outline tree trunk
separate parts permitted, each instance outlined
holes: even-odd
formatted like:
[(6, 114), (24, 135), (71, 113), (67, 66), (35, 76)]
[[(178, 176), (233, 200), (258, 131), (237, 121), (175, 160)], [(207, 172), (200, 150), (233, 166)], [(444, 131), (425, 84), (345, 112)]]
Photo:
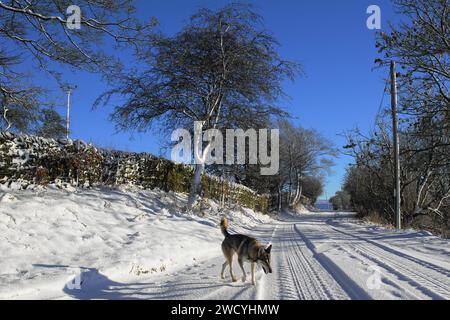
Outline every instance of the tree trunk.
[(11, 127), (11, 122), (8, 120), (7, 115), (7, 114), (9, 110), (5, 105), (3, 108), (3, 116), (5, 123), (6, 121), (6, 126), (5, 131), (9, 131), (9, 130)]
[(296, 195), (293, 201), (292, 205), (294, 206), (300, 201), (302, 193), (302, 186), (303, 185), (299, 184)]
[(281, 183), (278, 187), (278, 212), (281, 212), (282, 208), (282, 188)]
[(300, 184), (297, 182), (295, 194), (291, 201), (290, 202), (290, 206), (295, 206), (300, 190)]
[[(201, 177), (205, 168), (206, 157), (208, 153), (211, 146), (210, 142), (201, 153), (201, 157), (198, 153), (199, 150), (196, 150), (194, 145), (194, 154), (195, 152), (194, 158), (196, 162), (195, 172), (193, 177), (191, 181), (190, 191), (188, 199), (187, 208), (187, 212), (193, 211), (192, 210), (197, 201), (198, 196), (201, 190)], [(201, 143), (201, 136), (196, 138), (198, 143)]]
[(195, 171), (194, 175), (191, 181), (190, 191), (188, 199), (187, 207), (187, 211), (190, 212), (195, 204), (196, 204), (197, 200), (200, 190), (201, 178), (205, 165), (204, 163), (199, 163), (201, 164), (196, 164)]
[(300, 176), (301, 175), (297, 174), (297, 184), (296, 193), (294, 198), (290, 204), (291, 206), (295, 206), (300, 200), (302, 193), (302, 186)]
[[(196, 164), (196, 168), (195, 173), (191, 181), (190, 191), (186, 208), (187, 212), (191, 212), (193, 208), (197, 201), (197, 198), (201, 190), (201, 177), (205, 167), (206, 158), (209, 152), (211, 145), (210, 141), (202, 152), (203, 136), (203, 127), (204, 121), (201, 122), (194, 122), (194, 143), (193, 152), (194, 160)], [(213, 125), (211, 129), (215, 129), (217, 125), (221, 108), (221, 98), (218, 97), (219, 100), (215, 103), (218, 105), (217, 114)]]

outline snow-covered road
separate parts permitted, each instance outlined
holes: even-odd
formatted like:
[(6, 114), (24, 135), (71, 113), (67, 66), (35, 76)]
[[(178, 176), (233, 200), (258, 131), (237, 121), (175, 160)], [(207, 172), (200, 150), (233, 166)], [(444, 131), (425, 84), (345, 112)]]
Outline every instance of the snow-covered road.
[[(233, 205), (223, 208), (211, 201), (205, 204), (200, 214), (188, 216), (181, 209), (186, 200), (186, 195), (134, 188), (61, 190), (51, 186), (43, 191), (0, 189), (0, 299), (450, 299), (450, 242), (425, 232), (410, 230), (399, 231), (361, 222), (348, 213), (305, 213), (297, 215), (287, 214), (274, 218)], [(246, 234), (273, 244), (272, 257), (273, 274), (266, 275), (258, 268), (256, 288), (251, 285), (249, 275), (246, 283), (239, 282), (231, 283), (229, 275), (223, 280), (218, 276), (224, 259), (220, 247), (223, 238), (218, 226), (221, 216), (228, 216), (230, 223), (230, 232)], [(241, 272), (235, 261), (234, 272), (240, 278)]]
[[(450, 299), (450, 249), (446, 240), (440, 241), (426, 233), (404, 233), (372, 226), (359, 225), (348, 221), (348, 215), (331, 213), (317, 213), (298, 216), (285, 215), (279, 222), (262, 226), (252, 230), (241, 230), (273, 244), (272, 264), (274, 272), (268, 276), (258, 269), (256, 288), (240, 281), (231, 284), (229, 274), (224, 281), (219, 278), (220, 267), (224, 260), (219, 249), (216, 256), (197, 262), (193, 265), (173, 273), (155, 276), (141, 281), (130, 283), (115, 283), (108, 280), (84, 290), (75, 290), (66, 293), (72, 298), (127, 299)], [(235, 265), (234, 272), (240, 276), (239, 266)]]

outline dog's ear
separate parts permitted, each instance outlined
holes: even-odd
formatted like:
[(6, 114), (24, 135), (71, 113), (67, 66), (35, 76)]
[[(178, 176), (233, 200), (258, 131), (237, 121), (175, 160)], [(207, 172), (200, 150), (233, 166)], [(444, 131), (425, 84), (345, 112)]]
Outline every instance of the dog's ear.
[(269, 253), (270, 253), (272, 248), (272, 244), (269, 244), (265, 249), (266, 252)]
[(262, 257), (264, 253), (265, 249), (264, 247), (260, 247), (258, 250), (257, 255), (258, 258)]

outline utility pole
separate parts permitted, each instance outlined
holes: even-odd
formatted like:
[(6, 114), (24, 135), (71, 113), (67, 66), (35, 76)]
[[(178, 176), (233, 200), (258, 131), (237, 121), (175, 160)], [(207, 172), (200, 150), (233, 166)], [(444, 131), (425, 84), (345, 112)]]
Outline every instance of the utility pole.
[(400, 170), (399, 147), (398, 122), (397, 109), (397, 88), (396, 79), (395, 62), (391, 61), (390, 69), (391, 85), (391, 102), (393, 125), (393, 134), (394, 154), (395, 176), (395, 216), (396, 228), (401, 230), (401, 216), (400, 207), (401, 203), (400, 192)]
[(66, 121), (66, 138), (69, 139), (70, 125), (70, 99), (71, 91), (77, 88), (76, 84), (75, 86), (66, 85), (64, 88), (66, 90), (67, 96), (67, 102)]

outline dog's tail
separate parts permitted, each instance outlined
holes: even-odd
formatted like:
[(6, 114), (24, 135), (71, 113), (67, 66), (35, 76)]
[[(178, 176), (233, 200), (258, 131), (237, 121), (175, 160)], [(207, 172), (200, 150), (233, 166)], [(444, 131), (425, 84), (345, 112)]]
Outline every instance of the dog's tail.
[(220, 225), (221, 231), (224, 236), (227, 237), (229, 234), (228, 229), (227, 231), (228, 225), (228, 221), (224, 216), (221, 220)]

